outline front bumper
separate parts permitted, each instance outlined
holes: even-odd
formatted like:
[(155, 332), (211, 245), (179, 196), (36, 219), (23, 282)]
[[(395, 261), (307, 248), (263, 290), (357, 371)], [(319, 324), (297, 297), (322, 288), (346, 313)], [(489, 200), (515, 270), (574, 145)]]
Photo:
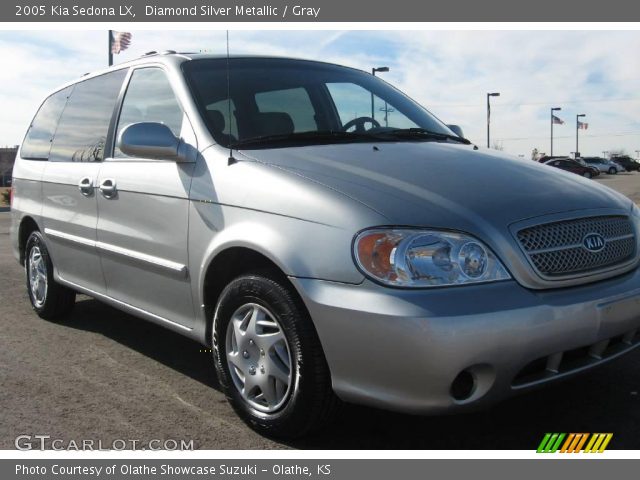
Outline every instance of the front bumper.
[[(513, 281), (471, 286), (418, 290), (403, 290), (386, 288), (367, 281), (358, 286), (310, 279), (291, 278), (309, 311), (320, 338), (331, 372), (334, 391), (345, 401), (411, 413), (427, 414), (490, 404), (518, 391), (536, 386), (590, 368), (640, 346), (640, 270), (611, 279), (578, 287), (541, 291), (528, 290)], [(452, 384), (462, 371), (469, 372), (475, 383), (467, 397), (452, 396)]]

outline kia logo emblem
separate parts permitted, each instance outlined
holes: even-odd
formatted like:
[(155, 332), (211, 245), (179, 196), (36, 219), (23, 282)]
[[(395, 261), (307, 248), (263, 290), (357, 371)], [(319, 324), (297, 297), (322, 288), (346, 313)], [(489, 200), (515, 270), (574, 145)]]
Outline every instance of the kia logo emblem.
[(583, 245), (585, 249), (591, 252), (598, 252), (604, 249), (606, 243), (604, 238), (600, 234), (594, 233), (589, 233), (584, 237), (583, 241)]

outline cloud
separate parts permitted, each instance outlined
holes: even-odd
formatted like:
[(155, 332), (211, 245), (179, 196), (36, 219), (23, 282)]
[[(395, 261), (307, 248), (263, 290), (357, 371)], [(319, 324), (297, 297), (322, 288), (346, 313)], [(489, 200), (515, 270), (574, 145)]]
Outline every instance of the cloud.
[[(640, 94), (637, 90), (640, 67), (635, 59), (640, 48), (640, 32), (626, 31), (253, 31), (231, 30), (231, 52), (289, 56), (330, 61), (368, 70), (373, 66), (390, 66), (391, 70), (384, 78), (424, 105), (445, 122), (461, 124), (469, 138), (483, 146), (486, 142), (486, 92), (498, 91), (502, 96), (492, 99), (492, 138), (501, 143), (507, 152), (529, 156), (532, 148), (549, 151), (549, 108), (556, 105), (563, 108), (559, 115), (567, 124), (555, 127), (554, 154), (567, 154), (575, 149), (575, 113), (586, 113), (589, 130), (581, 132), (581, 151), (586, 154), (598, 154), (605, 150), (624, 147), (630, 154), (640, 148)], [(0, 45), (5, 65), (0, 93), (0, 145), (19, 143), (26, 127), (44, 95), (58, 85), (105, 66), (107, 35), (106, 31), (23, 31), (19, 32), (0, 32)], [(225, 31), (145, 31), (133, 31), (132, 48), (115, 58), (118, 63), (152, 50), (205, 51), (221, 54), (226, 52)]]
[(581, 152), (595, 154), (620, 146), (631, 152), (638, 147), (640, 135), (624, 137), (608, 135), (634, 131), (638, 133), (637, 124), (640, 96), (637, 91), (639, 68), (637, 62), (629, 61), (640, 46), (640, 34), (636, 32), (519, 32), (507, 31), (502, 32), (409, 32), (401, 33), (409, 47), (399, 59), (398, 65), (405, 74), (401, 81), (408, 92), (416, 92), (418, 101), (428, 106), (440, 117), (463, 126), (470, 138), (479, 143), (486, 143), (486, 93), (497, 91), (502, 96), (492, 99), (492, 138), (502, 142), (507, 151), (528, 155), (534, 146), (547, 152), (549, 143), (549, 108), (557, 106), (564, 108), (559, 114), (567, 123), (556, 127), (555, 153), (567, 154), (575, 149), (575, 114), (586, 113), (589, 130), (581, 133)]

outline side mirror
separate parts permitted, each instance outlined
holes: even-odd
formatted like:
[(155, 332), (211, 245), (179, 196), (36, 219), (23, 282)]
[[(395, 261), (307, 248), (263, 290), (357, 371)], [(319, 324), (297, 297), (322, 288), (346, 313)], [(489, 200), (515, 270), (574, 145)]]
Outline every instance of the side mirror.
[(463, 131), (461, 127), (457, 125), (447, 125), (447, 127), (451, 130), (458, 136), (465, 139)]
[(165, 160), (181, 161), (184, 156), (182, 145), (182, 141), (176, 137), (170, 129), (165, 124), (154, 122), (142, 122), (129, 125), (122, 130), (117, 140), (117, 144), (121, 151), (129, 156)]

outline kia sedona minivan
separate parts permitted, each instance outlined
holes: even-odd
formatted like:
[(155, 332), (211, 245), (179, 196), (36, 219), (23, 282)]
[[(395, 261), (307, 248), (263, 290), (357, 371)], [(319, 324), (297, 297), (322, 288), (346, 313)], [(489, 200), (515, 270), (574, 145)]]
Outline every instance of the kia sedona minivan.
[(302, 436), (328, 423), (343, 401), (416, 414), (436, 414), (486, 406), (515, 393), (558, 380), (615, 358), (637, 347), (640, 339), (639, 210), (629, 199), (588, 179), (478, 147), (389, 84), (363, 71), (326, 63), (283, 58), (225, 57), (173, 53), (155, 54), (83, 77), (58, 89), (44, 100), (28, 128), (13, 172), (12, 241), (16, 258), (25, 266), (27, 290), (35, 313), (48, 320), (68, 316), (78, 292), (210, 346), (221, 387), (238, 414), (259, 433), (282, 437)]

